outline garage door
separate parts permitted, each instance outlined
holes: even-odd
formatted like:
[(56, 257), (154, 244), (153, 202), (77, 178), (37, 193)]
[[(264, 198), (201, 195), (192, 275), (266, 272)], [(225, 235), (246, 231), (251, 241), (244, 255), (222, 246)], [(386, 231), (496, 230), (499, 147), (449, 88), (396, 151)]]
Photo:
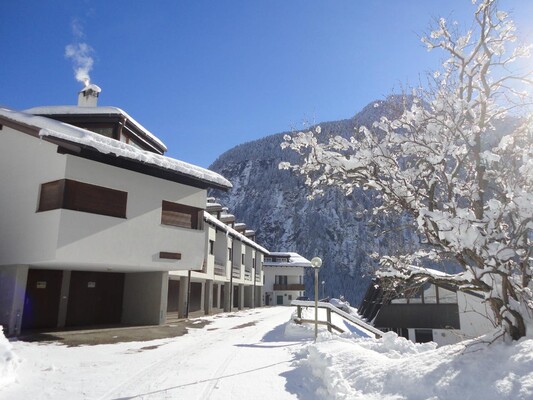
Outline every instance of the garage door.
[(180, 280), (169, 280), (168, 285), (167, 309), (167, 312), (177, 312), (179, 309), (179, 300)]
[(190, 301), (189, 312), (193, 312), (201, 310), (202, 284), (197, 282), (191, 282), (190, 287)]
[(56, 328), (58, 323), (58, 317), (61, 287), (62, 277), (63, 272), (56, 270), (49, 270), (29, 269), (28, 274), (25, 296), (21, 327), (24, 330), (30, 329), (51, 328)]
[(119, 324), (121, 320), (124, 283), (124, 274), (120, 273), (109, 273), (76, 271), (72, 271), (69, 292), (69, 297), (66, 322), (67, 326), (82, 326), (112, 324)]

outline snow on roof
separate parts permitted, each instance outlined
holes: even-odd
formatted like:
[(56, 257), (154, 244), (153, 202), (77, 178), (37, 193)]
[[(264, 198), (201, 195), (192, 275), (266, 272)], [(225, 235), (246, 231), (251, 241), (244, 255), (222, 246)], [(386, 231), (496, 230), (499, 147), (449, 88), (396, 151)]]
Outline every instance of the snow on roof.
[(291, 252), (270, 252), (269, 256), (274, 257), (281, 257), (288, 258), (288, 261), (265, 261), (263, 266), (276, 266), (299, 267), (312, 267), (311, 262), (302, 256), (297, 253)]
[(132, 160), (175, 172), (182, 175), (229, 189), (233, 186), (229, 181), (220, 175), (212, 171), (175, 159), (150, 152), (138, 149), (130, 145), (81, 128), (80, 128), (45, 117), (35, 116), (30, 113), (13, 111), (5, 108), (0, 108), (0, 115), (8, 119), (35, 127), (40, 129), (39, 135), (42, 137), (52, 137), (92, 148), (103, 154), (112, 154)]
[(94, 84), (89, 84), (85, 86), (80, 92), (85, 92), (91, 90), (97, 93), (100, 93), (102, 90), (98, 85)]
[(168, 150), (166, 146), (162, 141), (149, 131), (123, 110), (117, 107), (106, 106), (92, 107), (66, 106), (42, 106), (40, 107), (35, 107), (22, 111), (24, 112), (37, 115), (43, 114), (44, 115), (85, 115), (89, 114), (94, 115), (100, 115), (104, 114), (109, 115), (121, 115), (138, 127), (142, 133), (160, 146), (165, 152)]
[(269, 254), (269, 251), (255, 242), (251, 240), (242, 234), (238, 232), (234, 229), (230, 227), (210, 214), (204, 210), (204, 220), (214, 225), (218, 228), (227, 233), (235, 237), (239, 240), (249, 245), (266, 254)]

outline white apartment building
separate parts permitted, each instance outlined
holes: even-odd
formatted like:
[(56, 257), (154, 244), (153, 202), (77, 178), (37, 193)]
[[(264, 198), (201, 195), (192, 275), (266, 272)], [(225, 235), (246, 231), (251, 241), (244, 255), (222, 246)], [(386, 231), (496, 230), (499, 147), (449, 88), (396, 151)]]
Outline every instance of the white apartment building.
[(214, 312), (227, 311), (238, 309), (258, 307), (263, 305), (262, 295), (263, 279), (263, 260), (268, 251), (255, 242), (255, 232), (247, 229), (244, 223), (235, 223), (235, 217), (213, 199), (209, 198), (203, 215), (205, 235), (205, 244), (206, 252), (201, 269), (190, 271), (172, 271), (169, 275), (168, 315), (178, 312), (178, 317), (185, 317), (191, 313), (210, 314)]
[[(22, 330), (112, 324), (142, 325), (165, 323), (167, 310), (169, 271), (200, 270), (213, 267), (212, 256), (205, 260), (209, 243), (206, 239), (219, 233), (204, 217), (208, 188), (229, 189), (232, 185), (221, 176), (211, 171), (164, 156), (166, 145), (118, 107), (96, 107), (99, 88), (92, 85), (81, 91), (78, 106), (41, 107), (20, 112), (0, 108), (0, 289), (0, 323), (8, 335), (17, 335)], [(249, 260), (258, 254), (241, 245), (242, 239), (230, 232), (226, 239), (236, 241), (233, 251)], [(238, 284), (246, 279), (247, 263)]]
[(291, 252), (271, 252), (265, 258), (263, 266), (265, 275), (264, 290), (265, 305), (290, 305), (292, 300), (305, 295), (304, 276), (305, 272), (305, 268), (311, 267), (310, 261), (301, 256), (297, 253)]

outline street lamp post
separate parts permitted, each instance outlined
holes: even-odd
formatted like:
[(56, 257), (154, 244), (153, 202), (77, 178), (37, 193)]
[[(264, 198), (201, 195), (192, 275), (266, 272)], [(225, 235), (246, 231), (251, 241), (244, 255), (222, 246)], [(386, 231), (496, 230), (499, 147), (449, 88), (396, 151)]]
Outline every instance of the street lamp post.
[(311, 264), (315, 272), (315, 278), (314, 283), (315, 283), (314, 287), (315, 291), (315, 342), (316, 342), (318, 330), (318, 272), (322, 264), (322, 260), (318, 257), (314, 257), (311, 261)]

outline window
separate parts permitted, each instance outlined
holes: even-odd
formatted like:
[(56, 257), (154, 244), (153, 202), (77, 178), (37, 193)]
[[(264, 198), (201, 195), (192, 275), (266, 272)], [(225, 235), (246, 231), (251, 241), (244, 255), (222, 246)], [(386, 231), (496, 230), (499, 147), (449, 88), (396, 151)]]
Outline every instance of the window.
[(233, 251), (232, 247), (228, 247), (228, 261), (232, 261), (233, 259)]
[(285, 276), (276, 275), (275, 278), (275, 283), (281, 285), (287, 285), (288, 279), (288, 278), (289, 277)]
[(438, 287), (438, 299), (439, 303), (449, 304), (453, 304), (457, 303), (457, 296), (456, 292), (449, 290), (446, 289), (442, 287)]
[(161, 223), (165, 225), (170, 225), (184, 228), (195, 229), (201, 229), (199, 214), (202, 210), (198, 208), (162, 200), (162, 210)]
[(241, 264), (245, 264), (245, 254), (242, 254), (241, 257)]
[(112, 123), (84, 123), (80, 124), (76, 124), (82, 128), (93, 132), (110, 138), (117, 139), (118, 136), (117, 131), (117, 125)]
[(433, 331), (430, 329), (415, 329), (415, 342), (418, 343), (425, 343), (433, 341)]
[(38, 212), (47, 211), (57, 209), (66, 209), (97, 214), (122, 218), (126, 218), (127, 196), (127, 192), (117, 190), (103, 187), (67, 179), (60, 180), (41, 184)]
[(214, 255), (214, 249), (215, 241), (211, 240), (209, 240), (209, 253), (210, 255)]
[(437, 302), (436, 286), (435, 285), (430, 283), (431, 282), (426, 282), (423, 286), (423, 295), (424, 303), (427, 304), (436, 304)]

